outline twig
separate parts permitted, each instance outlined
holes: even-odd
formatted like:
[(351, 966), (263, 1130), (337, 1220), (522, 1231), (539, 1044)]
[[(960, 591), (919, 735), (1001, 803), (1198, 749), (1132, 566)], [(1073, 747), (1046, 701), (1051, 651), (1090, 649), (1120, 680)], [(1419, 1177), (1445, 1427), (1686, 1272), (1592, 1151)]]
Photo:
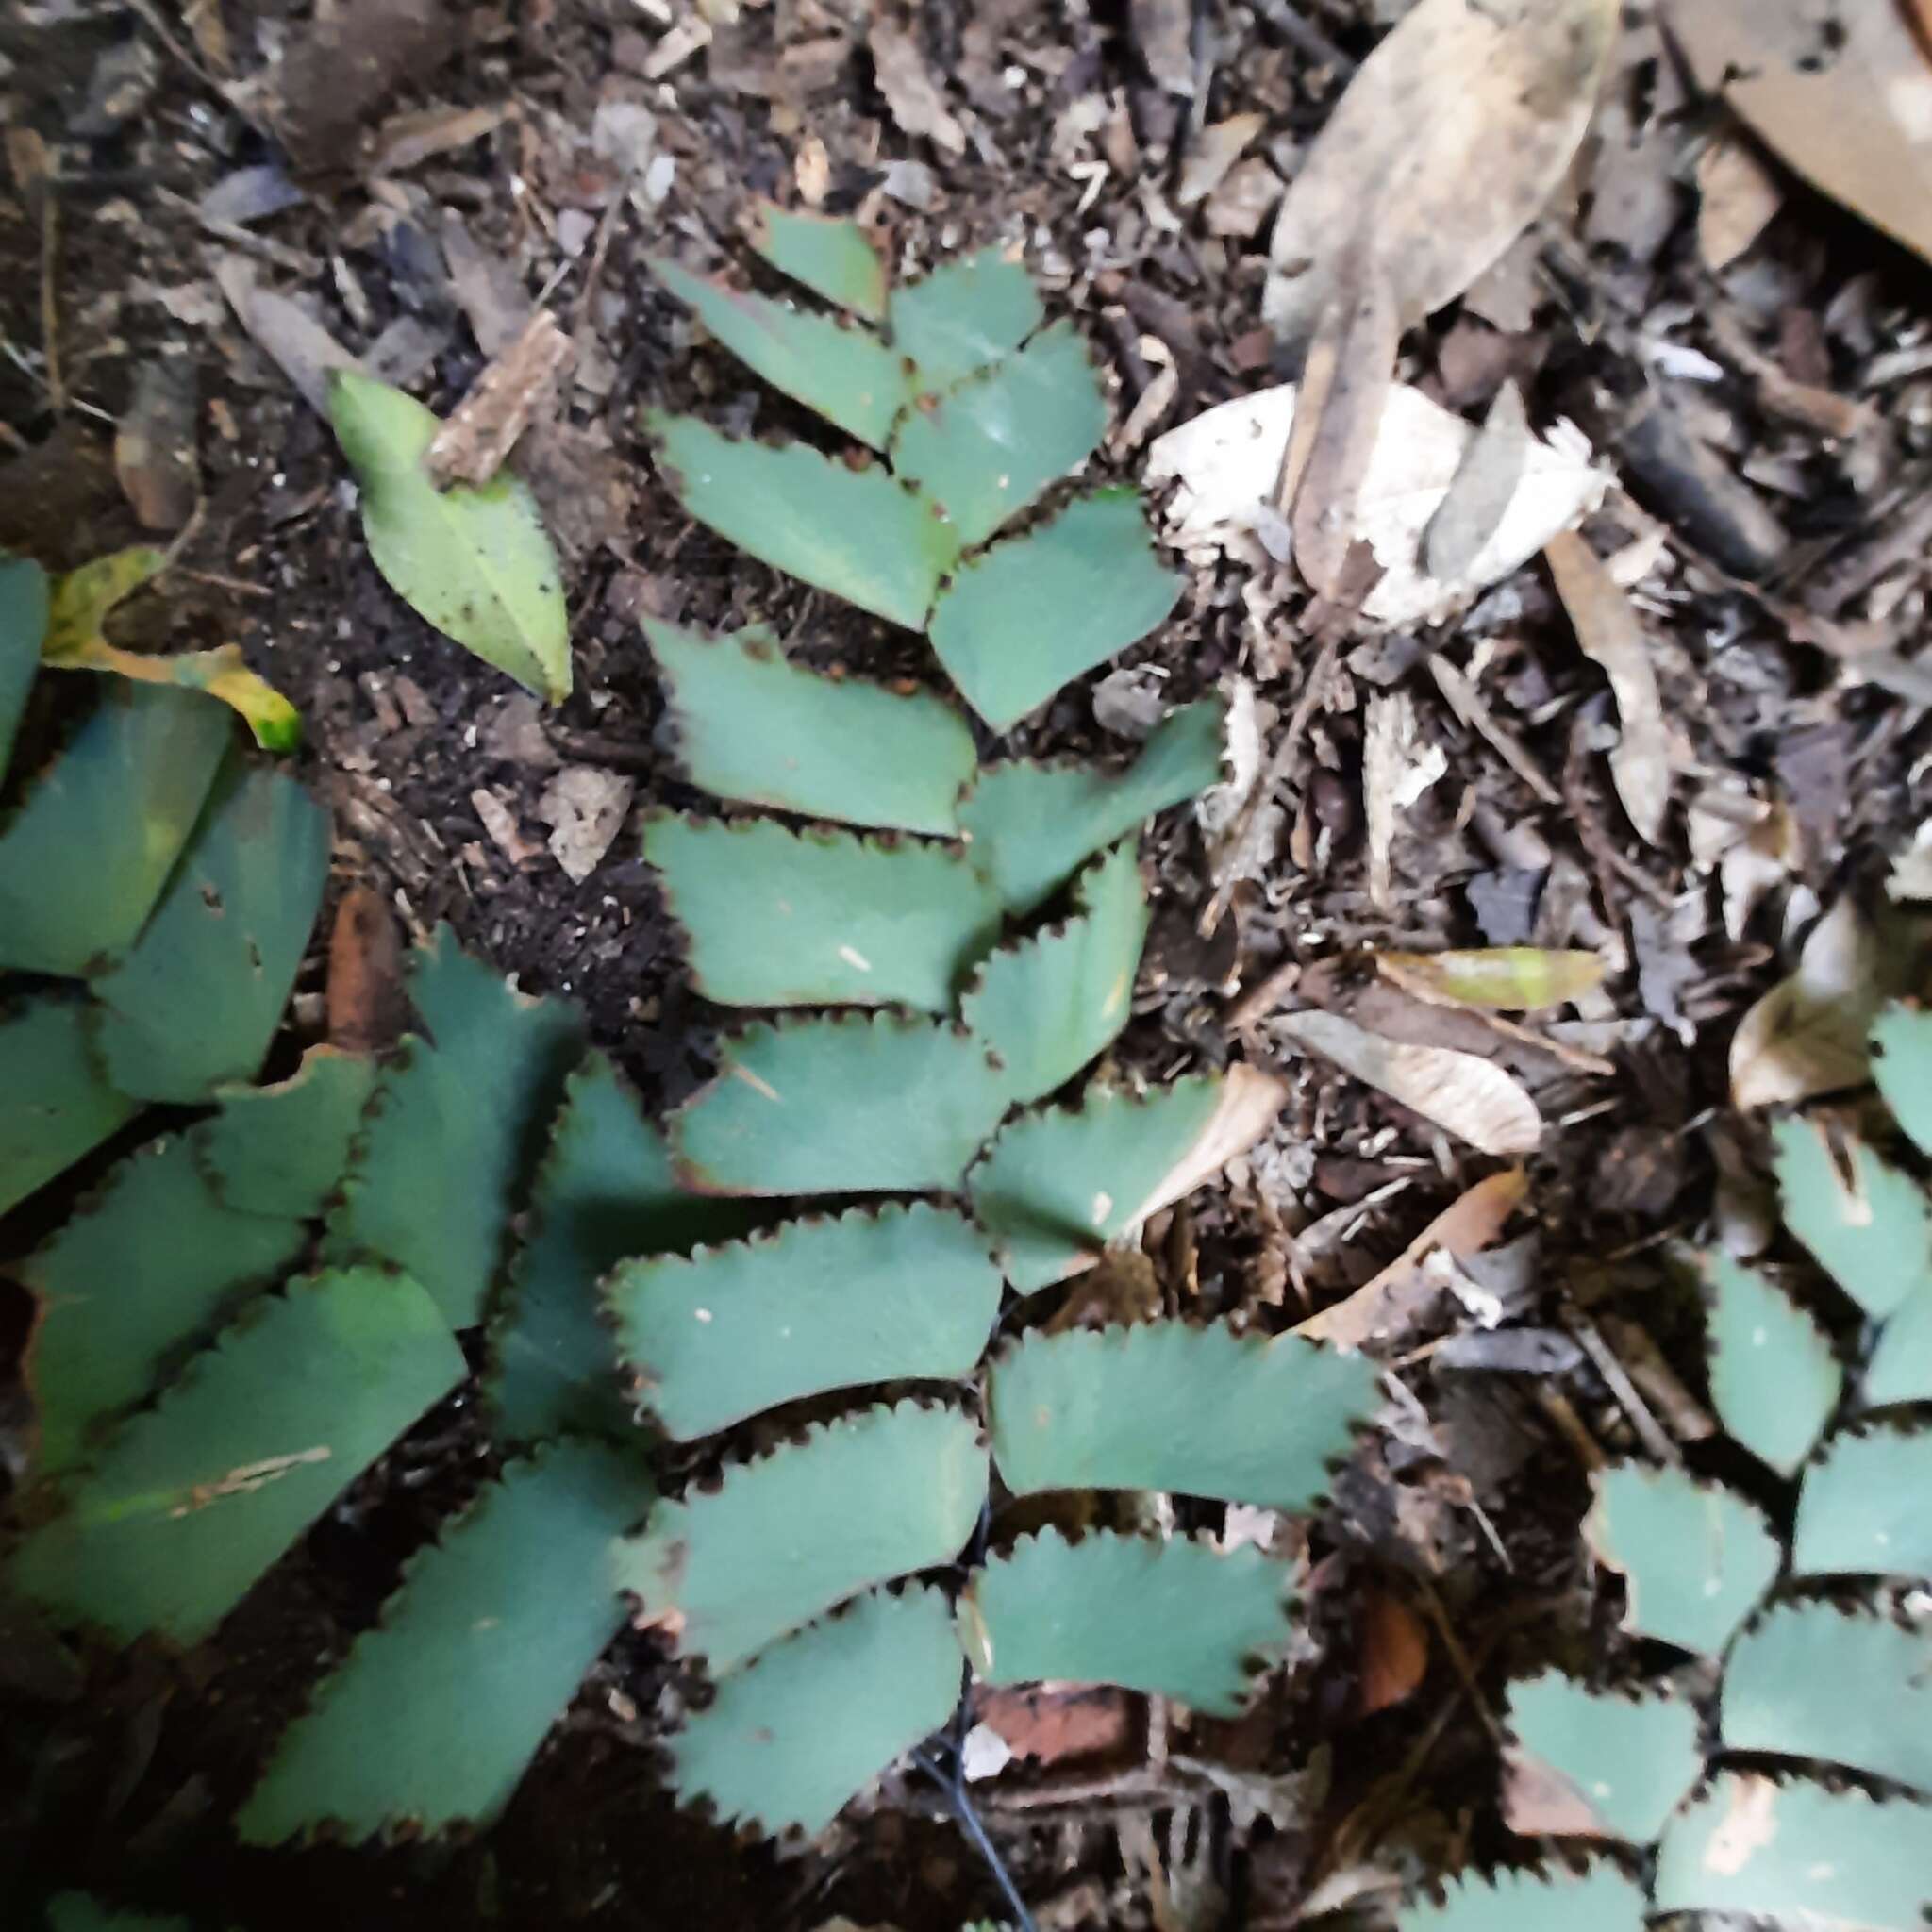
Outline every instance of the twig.
[(1197, 925), (1202, 937), (1211, 937), (1227, 908), (1235, 885), (1248, 859), (1261, 808), (1284, 777), (1324, 691), (1339, 654), (1341, 631), (1339, 626), (1325, 635), (1285, 731), (1224, 839), (1216, 861), (1214, 890)]
[(1254, 11), (1287, 42), (1314, 61), (1333, 69), (1339, 78), (1345, 81), (1357, 71), (1358, 62), (1337, 45), (1322, 29), (1303, 18), (1291, 0), (1252, 0)]
[[(217, 97), (225, 108), (241, 112), (219, 78), (208, 71), (198, 59), (174, 39), (164, 20), (150, 0), (128, 0), (129, 6), (162, 43), (167, 52)], [(254, 118), (244, 112), (242, 117), (252, 122)]]
[(1497, 720), (1474, 685), (1459, 669), (1438, 654), (1431, 654), (1426, 665), (1444, 698), (1463, 724), (1482, 736), (1541, 802), (1555, 807), (1562, 803), (1561, 795), (1524, 747)]
[(1502, 1728), (1480, 1687), (1476, 1674), (1467, 1652), (1454, 1629), (1439, 1593), (1426, 1577), (1420, 1581), (1420, 1591), (1424, 1607), (1441, 1639), (1453, 1669), (1484, 1726), (1499, 1750), (1505, 1741)]
[(1565, 1317), (1565, 1325), (1587, 1354), (1628, 1418), (1648, 1453), (1659, 1462), (1681, 1466), (1684, 1457), (1677, 1444), (1659, 1424), (1633, 1383), (1620, 1359), (1587, 1316), (1576, 1314)]
[(1230, 1032), (1241, 1031), (1269, 1014), (1294, 987), (1302, 971), (1300, 962), (1291, 958), (1274, 968), (1266, 977), (1237, 999), (1228, 1011), (1224, 1023)]
[(1605, 1468), (1607, 1459), (1567, 1397), (1545, 1382), (1535, 1390), (1535, 1399), (1548, 1419), (1563, 1437), (1585, 1468), (1592, 1472)]

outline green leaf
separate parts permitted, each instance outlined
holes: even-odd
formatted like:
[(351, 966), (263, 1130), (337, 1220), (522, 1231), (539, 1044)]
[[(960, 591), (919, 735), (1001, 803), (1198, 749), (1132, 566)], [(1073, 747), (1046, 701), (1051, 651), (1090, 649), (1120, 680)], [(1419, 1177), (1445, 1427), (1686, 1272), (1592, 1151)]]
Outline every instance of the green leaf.
[(960, 715), (939, 697), (822, 674), (786, 662), (776, 638), (757, 627), (715, 640), (646, 617), (643, 627), (667, 685), (679, 760), (691, 783), (718, 797), (767, 806), (814, 818), (947, 836), (959, 830), (958, 799), (976, 770), (972, 734)]
[(49, 599), (46, 576), (39, 564), (25, 558), (0, 557), (0, 782), (6, 778), (15, 738), (40, 662), (41, 646), (48, 624)]
[(1923, 1154), (1932, 1155), (1932, 1011), (1894, 1003), (1883, 1008), (1872, 1028), (1873, 1072), (1878, 1090), (1899, 1124)]
[(1794, 1116), (1774, 1125), (1774, 1165), (1788, 1226), (1857, 1305), (1872, 1317), (1883, 1319), (1918, 1292), (1932, 1292), (1932, 1212), (1919, 1185), (1856, 1140), (1845, 1142), (1849, 1175), (1842, 1172), (1828, 1141), (1818, 1128)]
[(1932, 1514), (1924, 1501), (1932, 1492), (1932, 1434), (1874, 1426), (1859, 1433), (1836, 1435), (1806, 1474), (1799, 1496), (1793, 1541), (1792, 1571), (1797, 1575), (1862, 1574), (1932, 1577)]
[(223, 708), (193, 693), (161, 687), (113, 685), (104, 688), (100, 702), (52, 765), (33, 781), (21, 806), (0, 831), (0, 967), (66, 976), (94, 973), (138, 936), (200, 813), (231, 734)]
[(691, 974), (698, 991), (722, 1004), (757, 1007), (812, 1005), (901, 1006), (949, 1014), (967, 973), (998, 938), (1002, 910), (991, 889), (958, 848), (816, 829), (796, 833), (772, 820), (704, 821), (660, 810), (646, 819), (642, 853), (660, 876), (669, 909), (687, 936)]
[(691, 1185), (702, 1191), (753, 1195), (924, 1191), (954, 1188), (1005, 1110), (1004, 1083), (981, 1043), (962, 1028), (944, 1022), (883, 1012), (782, 1021), (749, 1027), (726, 1041), (723, 1071), (672, 1122), (672, 1145)]
[(1871, 1408), (1932, 1400), (1932, 1293), (1918, 1292), (1884, 1323), (1858, 1391), (1860, 1407)]
[(368, 1254), (401, 1265), (428, 1290), (453, 1328), (479, 1323), (505, 1252), (510, 1218), (521, 1207), (528, 1177), (562, 1100), (565, 1078), (583, 1048), (583, 1016), (561, 1002), (523, 997), (486, 965), (462, 954), (445, 927), (414, 965), (410, 991), (428, 1039), (413, 1038), (381, 1075), (343, 1194), (329, 1222), (326, 1253), (339, 1261)]
[[(1569, 1826), (1571, 1835), (1617, 1840), (1641, 1846), (1656, 1840), (1671, 1813), (1699, 1780), (1704, 1767), (1697, 1713), (1692, 1705), (1663, 1695), (1634, 1698), (1591, 1690), (1557, 1672), (1510, 1686), (1505, 1723), (1514, 1740), (1510, 1759), (1512, 1770), (1532, 1764), (1541, 1781), (1555, 1777), (1595, 1824)], [(1563, 1832), (1541, 1804), (1532, 1824), (1520, 1827), (1544, 1836)]]
[(753, 1822), (770, 1835), (794, 1828), (814, 1836), (832, 1821), (846, 1801), (897, 1757), (944, 1724), (960, 1695), (961, 1657), (947, 1600), (936, 1590), (916, 1587), (898, 1593), (872, 1591), (840, 1612), (779, 1641), (720, 1680), (711, 1705), (690, 1715), (672, 1745), (675, 1784), (686, 1800), (708, 1799), (723, 1823)]
[(1128, 1489), (1172, 1491), (1304, 1512), (1327, 1492), (1330, 1468), (1347, 1456), (1355, 1432), (1377, 1405), (1376, 1372), (1367, 1359), (1290, 1337), (1240, 1336), (1225, 1323), (1198, 1327), (1167, 1321), (1025, 1336), (992, 1358), (987, 1390), (993, 1456), (1003, 1480), (1017, 1495), (1056, 1489)]
[(373, 561), (391, 589), (425, 621), (547, 702), (559, 703), (572, 691), (569, 629), (558, 560), (528, 487), (506, 469), (479, 490), (461, 486), (437, 491), (422, 460), (441, 425), (432, 413), (399, 390), (351, 371), (339, 371), (330, 381), (333, 427), (362, 491), (362, 529)]
[(138, 1110), (138, 1104), (110, 1088), (89, 1046), (87, 1009), (82, 1005), (54, 998), (33, 1000), (0, 1024), (0, 1216), (4, 1214), (109, 1137)]
[(1157, 561), (1135, 491), (1108, 490), (1077, 500), (1031, 531), (1004, 541), (958, 570), (933, 608), (929, 632), (934, 650), (962, 694), (994, 730), (1006, 730), (1071, 681), (1147, 634), (1166, 618), (1179, 595), (1180, 580)]
[(893, 437), (892, 470), (941, 506), (963, 549), (976, 546), (1040, 497), (1046, 487), (1084, 461), (1098, 445), (1107, 426), (1107, 407), (1084, 341), (1071, 323), (1061, 323), (1037, 336), (1025, 349), (908, 412)]
[(958, 556), (958, 541), (947, 525), (879, 464), (854, 469), (800, 443), (774, 446), (726, 438), (699, 420), (652, 412), (647, 427), (658, 440), (659, 474), (687, 512), (755, 558), (876, 615), (913, 630), (924, 628), (941, 574)]
[(1078, 1104), (1024, 1113), (1006, 1125), (967, 1178), (974, 1216), (992, 1236), (1007, 1278), (1021, 1293), (1029, 1293), (1090, 1266), (1108, 1244), (1122, 1240), (1152, 1214), (1205, 1181), (1266, 1130), (1287, 1097), (1281, 1082), (1239, 1066), (1223, 1078), (1194, 1077), (1138, 1096), (1096, 1084), (1088, 1088)]
[(66, 1891), (48, 1900), (45, 1910), (46, 1932), (194, 1932), (191, 1922), (183, 1917), (156, 1914), (106, 1906), (87, 1894)]
[(673, 1440), (689, 1441), (801, 1396), (900, 1378), (962, 1379), (973, 1373), (998, 1311), (1002, 1285), (981, 1235), (962, 1214), (924, 1202), (790, 1223), (767, 1235), (698, 1252), (688, 1259), (661, 1256), (626, 1262), (606, 1287), (606, 1301), (616, 1320), (620, 1352), (642, 1381), (649, 1406)]
[(1096, 1531), (1072, 1542), (1057, 1528), (1047, 1528), (991, 1560), (971, 1578), (958, 1607), (960, 1640), (978, 1677), (997, 1685), (1044, 1680), (1112, 1685), (1174, 1699), (1208, 1716), (1232, 1717), (1244, 1707), (1257, 1668), (1285, 1653), (1291, 1638), (1291, 1569), (1249, 1545), (1224, 1554), (1205, 1541), (1155, 1539)]
[(1062, 1086), (1113, 1041), (1131, 1016), (1134, 981), (1150, 918), (1134, 840), (1124, 841), (1083, 874), (1075, 888), (1076, 915), (1058, 927), (991, 955), (960, 1003), (963, 1021), (998, 1060), (1006, 1098), (1014, 1104), (1036, 1100)]
[(152, 1629), (188, 1645), (203, 1640), (317, 1515), (426, 1409), (464, 1378), (464, 1357), (427, 1296), (406, 1277), (373, 1268), (321, 1274), (258, 1302), (149, 1409), (131, 1419), (75, 1491), (67, 1511), (24, 1540), (15, 1558), (15, 1581), (23, 1594), (63, 1619), (97, 1625), (123, 1644)]
[(925, 1408), (909, 1402), (835, 1419), (759, 1460), (727, 1467), (721, 1486), (660, 1507), (644, 1533), (624, 1546), (619, 1580), (640, 1597), (647, 1618), (670, 1619), (682, 1652), (705, 1657), (715, 1676), (873, 1584), (949, 1560), (962, 1548), (978, 1520), (986, 1493), (987, 1457), (971, 1419), (952, 1408)]
[(328, 872), (329, 817), (295, 782), (273, 771), (232, 764), (217, 781), (199, 824), (151, 918), (132, 950), (94, 984), (102, 1008), (96, 1039), (108, 1077), (122, 1091), (143, 1099), (189, 1104), (207, 1099), (217, 1086), (254, 1079), (279, 1025), (317, 914)]
[(886, 306), (886, 267), (863, 230), (855, 221), (785, 211), (770, 202), (760, 203), (750, 239), (754, 248), (777, 270), (843, 308), (874, 321), (883, 316)]
[(1726, 1431), (1780, 1475), (1794, 1474), (1823, 1432), (1841, 1393), (1843, 1377), (1827, 1338), (1810, 1317), (1761, 1274), (1716, 1252), (1705, 1263), (1712, 1292), (1709, 1327), (1711, 1397)]
[(1654, 1911), (1708, 1911), (1745, 1915), (1812, 1932), (1922, 1932), (1924, 1907), (1932, 1898), (1932, 1807), (1907, 1803), (1878, 1804), (1858, 1790), (1835, 1791), (1807, 1781), (1780, 1784), (1759, 1775), (1725, 1772), (1674, 1821), (1662, 1840), (1653, 1891)]
[(258, 1214), (278, 1214), (306, 1219), (319, 1215), (346, 1171), (353, 1136), (368, 1102), (378, 1071), (375, 1060), (321, 1044), (308, 1049), (294, 1075), (277, 1084), (232, 1089), (217, 1094), (221, 1110), (190, 1132), (197, 1159), (217, 1198), (229, 1207)]
[(677, 1187), (663, 1133), (642, 1117), (635, 1097), (607, 1057), (593, 1050), (569, 1077), (563, 1109), (534, 1187), (530, 1232), (514, 1263), (508, 1293), (491, 1330), (491, 1368), (486, 1385), (499, 1435), (520, 1441), (575, 1432), (632, 1437), (631, 1407), (621, 1391), (612, 1336), (598, 1308), (597, 1282), (625, 1257), (679, 1249), (742, 1232), (751, 1215), (745, 1204), (695, 1197)]
[(1446, 1887), (1441, 1904), (1412, 1904), (1396, 1918), (1397, 1932), (1644, 1932), (1647, 1906), (1641, 1890), (1613, 1865), (1600, 1862), (1579, 1876), (1567, 1872), (1503, 1871), (1491, 1876), (1466, 1875)]
[(1779, 1567), (1780, 1548), (1760, 1511), (1727, 1488), (1697, 1481), (1679, 1469), (1651, 1469), (1625, 1463), (1600, 1472), (1594, 1478), (1595, 1500), (1583, 1530), (1597, 1559), (1624, 1574), (1627, 1585), (1624, 1629), (1694, 1652), (1718, 1656), (1772, 1582)]
[(199, 1172), (186, 1139), (155, 1142), (112, 1168), (99, 1191), (46, 1245), (13, 1271), (42, 1304), (30, 1346), (28, 1375), (40, 1415), (36, 1474), (58, 1474), (85, 1458), (93, 1425), (135, 1404), (215, 1326), (294, 1262), (306, 1243), (306, 1231), (296, 1219), (241, 1213), (217, 1202)]
[(1725, 1750), (1818, 1759), (1932, 1792), (1932, 1625), (1896, 1624), (1882, 1616), (1847, 1614), (1825, 1602), (1776, 1605), (1740, 1637), (1729, 1657), (1723, 1689), (1722, 1731)]
[(890, 330), (893, 348), (912, 361), (920, 388), (936, 391), (1009, 355), (1041, 325), (1044, 315), (1037, 290), (1024, 266), (990, 249), (945, 263), (919, 281), (894, 289), (890, 299)]
[(652, 275), (694, 310), (714, 338), (768, 382), (875, 450), (885, 449), (894, 419), (911, 394), (904, 358), (885, 347), (870, 331), (810, 313), (694, 275), (663, 257), (647, 260)]
[(231, 707), (249, 725), (258, 744), (275, 753), (294, 750), (301, 738), (301, 718), (289, 701), (248, 668), (239, 644), (229, 643), (207, 650), (173, 655), (132, 652), (111, 645), (103, 633), (106, 617), (116, 606), (168, 567), (165, 552), (140, 546), (97, 558), (54, 581), (42, 659), (50, 668), (118, 675), (131, 680), (199, 691)]
[(1005, 762), (982, 769), (958, 808), (958, 824), (971, 839), (970, 858), (991, 880), (1009, 914), (1024, 915), (1059, 888), (1085, 858), (1140, 826), (1156, 812), (1197, 794), (1218, 781), (1222, 763), (1226, 707), (1212, 697), (1174, 711), (1153, 732), (1133, 764), (1118, 772), (1089, 764)]
[(273, 1844), (332, 1820), (353, 1842), (407, 1823), (430, 1836), (458, 1823), (488, 1824), (500, 1812), (584, 1675), (625, 1619), (613, 1568), (616, 1539), (645, 1513), (653, 1494), (636, 1458), (603, 1444), (569, 1441), (507, 1469), (434, 1544), (413, 1559), (378, 1628), (365, 1632), (282, 1739), (236, 1824), (243, 1843)]

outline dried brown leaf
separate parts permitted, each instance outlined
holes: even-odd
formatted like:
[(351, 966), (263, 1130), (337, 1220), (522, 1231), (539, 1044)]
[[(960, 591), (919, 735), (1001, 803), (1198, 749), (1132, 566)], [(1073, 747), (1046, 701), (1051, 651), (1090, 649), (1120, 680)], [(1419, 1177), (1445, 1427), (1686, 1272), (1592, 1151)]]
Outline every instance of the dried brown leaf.
[(874, 21), (868, 40), (878, 85), (897, 125), (908, 135), (927, 138), (943, 153), (956, 158), (965, 153), (966, 133), (946, 105), (913, 32), (882, 17)]
[(1542, 1124), (1532, 1098), (1504, 1068), (1458, 1050), (1399, 1043), (1371, 1033), (1338, 1015), (1309, 1010), (1276, 1023), (1296, 1042), (1483, 1152), (1498, 1155), (1527, 1154), (1540, 1144)]
[(1359, 69), (1291, 185), (1276, 224), (1263, 315), (1279, 339), (1297, 350), (1306, 345), (1331, 299), (1348, 250), (1358, 246), (1391, 282), (1401, 327), (1408, 327), (1459, 293), (1498, 258), (1541, 208), (1565, 174), (1590, 119), (1618, 23), (1614, 0), (1420, 0)]
[(1869, 1078), (1868, 1032), (1887, 992), (1898, 990), (1897, 963), (1849, 895), (1829, 908), (1807, 938), (1795, 971), (1748, 1009), (1733, 1037), (1729, 1059), (1733, 1105), (1744, 1109), (1795, 1102), (1861, 1085)]
[(1806, 0), (1670, 0), (1663, 18), (1702, 86), (1717, 93), (1795, 172), (1874, 226), (1932, 261), (1932, 71), (1909, 25), (1894, 0), (1869, 0), (1832, 10), (1834, 35), (1822, 31), (1821, 8)]
[(1784, 192), (1748, 137), (1723, 133), (1707, 144), (1697, 161), (1696, 177), (1699, 192), (1698, 234), (1699, 251), (1707, 268), (1718, 272), (1732, 263), (1754, 244), (1782, 205)]
[(1407, 1701), (1420, 1686), (1427, 1672), (1430, 1651), (1426, 1625), (1406, 1603), (1386, 1590), (1371, 1587), (1365, 1594), (1360, 1616), (1359, 1685), (1359, 1712), (1365, 1718)]
[(1527, 1192), (1527, 1176), (1515, 1166), (1475, 1183), (1428, 1224), (1396, 1259), (1345, 1299), (1299, 1324), (1294, 1333), (1342, 1347), (1383, 1351), (1402, 1345), (1435, 1297), (1436, 1289), (1423, 1274), (1429, 1257), (1440, 1251), (1457, 1260), (1492, 1245)]
[(1424, 556), (1430, 576), (1451, 581), (1465, 575), (1496, 533), (1522, 481), (1532, 443), (1524, 402), (1516, 381), (1507, 380), (1494, 397), (1480, 432), (1469, 442), (1444, 498), (1425, 531)]
[(1610, 757), (1612, 780), (1632, 824), (1650, 844), (1660, 844), (1671, 790), (1669, 738), (1647, 643), (1629, 598), (1581, 536), (1563, 532), (1544, 545), (1552, 575), (1583, 651), (1604, 669), (1615, 695), (1620, 720), (1620, 742)]

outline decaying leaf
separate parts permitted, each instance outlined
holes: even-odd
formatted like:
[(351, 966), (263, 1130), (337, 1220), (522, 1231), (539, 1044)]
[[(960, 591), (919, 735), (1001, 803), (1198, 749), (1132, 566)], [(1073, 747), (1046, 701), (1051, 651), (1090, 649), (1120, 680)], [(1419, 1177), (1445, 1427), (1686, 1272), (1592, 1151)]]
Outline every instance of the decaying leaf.
[(259, 287), (254, 267), (238, 256), (225, 256), (215, 265), (215, 279), (249, 336), (275, 363), (313, 409), (325, 417), (329, 414), (329, 384), (332, 375), (342, 370), (360, 371), (362, 364), (299, 304), (288, 297)]
[(1457, 295), (1502, 256), (1554, 192), (1583, 138), (1615, 32), (1618, 10), (1611, 0), (1421, 0), (1368, 58), (1326, 123), (1285, 196), (1274, 232), (1263, 315), (1279, 340), (1304, 349), (1342, 281), (1361, 284), (1363, 269), (1380, 270), (1395, 297), (1399, 326), (1407, 329)]
[(559, 770), (538, 802), (536, 814), (553, 828), (547, 843), (561, 868), (575, 883), (581, 883), (599, 864), (622, 828), (635, 788), (634, 780), (594, 767), (572, 765)]
[(1932, 71), (1897, 0), (1870, 0), (1827, 9), (1803, 0), (1669, 0), (1664, 20), (1701, 84), (1716, 92), (1787, 164), (1826, 194), (1924, 258), (1932, 259)]
[(1444, 499), (1428, 525), (1424, 554), (1430, 576), (1450, 582), (1465, 575), (1500, 525), (1520, 486), (1533, 440), (1521, 390), (1513, 379), (1499, 389), (1479, 432), (1469, 441)]
[(1294, 1333), (1344, 1348), (1391, 1348), (1401, 1345), (1436, 1293), (1424, 1272), (1431, 1257), (1440, 1253), (1454, 1260), (1477, 1252), (1494, 1242), (1527, 1191), (1527, 1177), (1522, 1169), (1514, 1166), (1474, 1184), (1428, 1224), (1396, 1259), (1345, 1299), (1299, 1324)]
[(1531, 1010), (1577, 999), (1602, 984), (1605, 963), (1596, 954), (1577, 949), (1552, 950), (1526, 945), (1427, 953), (1388, 952), (1374, 955), (1379, 973), (1407, 992), (1435, 1003), (1506, 1011)]
[[(1459, 577), (1444, 581), (1430, 575), (1422, 561), (1423, 536), (1442, 506), (1476, 430), (1407, 384), (1389, 391), (1371, 458), (1354, 496), (1353, 534), (1371, 547), (1383, 574), (1362, 604), (1365, 616), (1392, 625), (1441, 622), (1534, 556), (1556, 533), (1573, 526), (1601, 504), (1608, 480), (1577, 430), (1564, 423), (1527, 443), (1522, 476), (1499, 523)], [(1286, 383), (1221, 405), (1162, 435), (1149, 449), (1147, 483), (1179, 479), (1167, 508), (1171, 539), (1197, 564), (1223, 553), (1260, 573), (1276, 567), (1259, 533), (1279, 525), (1274, 507), (1297, 414), (1298, 386)]]
[(1751, 247), (1781, 207), (1784, 196), (1776, 177), (1747, 136), (1726, 133), (1715, 137), (1700, 154), (1695, 171), (1699, 192), (1698, 231), (1699, 251), (1707, 268), (1717, 272), (1728, 266)]
[(1386, 1589), (1371, 1588), (1365, 1596), (1360, 1614), (1359, 1711), (1364, 1718), (1405, 1702), (1418, 1690), (1428, 1669), (1430, 1649), (1426, 1626), (1406, 1602)]
[(246, 667), (240, 645), (229, 643), (201, 651), (171, 655), (138, 654), (110, 644), (102, 633), (106, 618), (115, 607), (159, 574), (168, 564), (164, 552), (138, 546), (100, 558), (54, 580), (50, 590), (49, 622), (42, 655), (48, 668), (111, 673), (138, 682), (198, 689), (228, 705), (245, 720), (260, 746), (275, 752), (291, 752), (301, 740), (301, 719), (291, 703)]
[(1372, 1033), (1335, 1013), (1309, 1011), (1290, 1016), (1276, 1024), (1291, 1040), (1485, 1153), (1507, 1155), (1533, 1152), (1541, 1141), (1542, 1123), (1531, 1096), (1509, 1074), (1491, 1061), (1452, 1049), (1397, 1042)]
[(1552, 575), (1583, 651), (1603, 668), (1611, 684), (1619, 711), (1620, 740), (1609, 759), (1613, 783), (1632, 824), (1649, 843), (1659, 844), (1670, 800), (1670, 744), (1646, 640), (1628, 597), (1583, 538), (1566, 531), (1544, 545)]
[(1849, 895), (1832, 905), (1806, 940), (1795, 972), (1760, 999), (1746, 1012), (1733, 1038), (1729, 1061), (1733, 1105), (1746, 1109), (1803, 1100), (1863, 1084), (1869, 1076), (1868, 1029), (1888, 993), (1907, 990), (1897, 948), (1887, 948)]

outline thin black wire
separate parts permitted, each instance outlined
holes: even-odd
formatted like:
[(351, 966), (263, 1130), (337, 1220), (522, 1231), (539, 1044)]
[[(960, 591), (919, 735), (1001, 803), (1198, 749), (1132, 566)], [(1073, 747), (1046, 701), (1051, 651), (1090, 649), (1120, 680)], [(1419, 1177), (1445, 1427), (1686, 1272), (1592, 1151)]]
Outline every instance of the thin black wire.
[(922, 1746), (912, 1753), (915, 1760), (938, 1785), (1004, 1894), (1018, 1932), (1038, 1932), (1038, 1928), (999, 1850), (992, 1843), (965, 1785), (961, 1761), (956, 1754), (950, 1773)]

